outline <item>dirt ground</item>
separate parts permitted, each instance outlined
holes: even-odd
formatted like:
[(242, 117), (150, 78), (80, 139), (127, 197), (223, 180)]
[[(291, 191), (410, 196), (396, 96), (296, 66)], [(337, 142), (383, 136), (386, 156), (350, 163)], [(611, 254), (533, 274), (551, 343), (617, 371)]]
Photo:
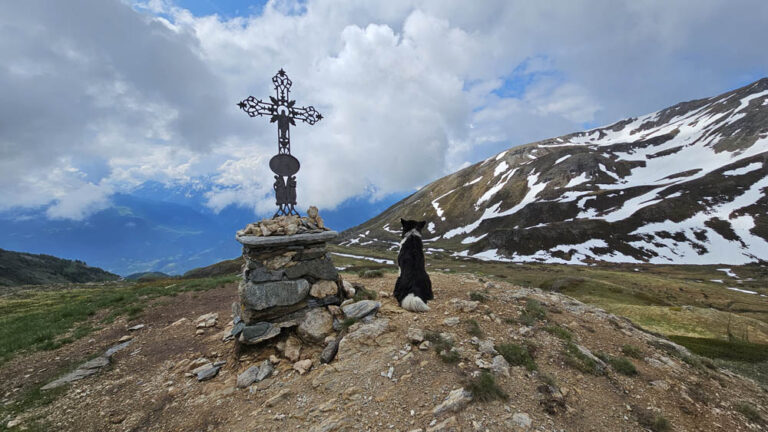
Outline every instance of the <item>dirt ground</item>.
[[(392, 297), (379, 297), (383, 305), (372, 325), (379, 330), (369, 334), (363, 323), (354, 324), (343, 343), (336, 360), (325, 366), (317, 361), (322, 347), (303, 346), (300, 357), (314, 360), (312, 370), (301, 376), (271, 343), (236, 355), (233, 341), (221, 341), (231, 318), (231, 305), (236, 297), (236, 286), (228, 285), (212, 290), (158, 299), (135, 322), (118, 321), (90, 336), (50, 352), (41, 352), (17, 358), (0, 368), (0, 393), (8, 400), (34, 386), (51, 381), (62, 368), (72, 367), (106, 350), (125, 335), (133, 336), (133, 344), (113, 357), (112, 364), (97, 375), (71, 384), (52, 404), (26, 412), (18, 418), (20, 430), (38, 423), (49, 431), (238, 431), (425, 430), (455, 415), (458, 431), (500, 431), (521, 428), (514, 419), (525, 413), (531, 420), (530, 431), (647, 431), (637, 420), (641, 410), (664, 417), (674, 431), (765, 431), (736, 410), (736, 403), (750, 402), (764, 418), (768, 418), (768, 396), (752, 382), (729, 373), (692, 366), (649, 344), (656, 338), (638, 330), (628, 322), (562, 296), (536, 292), (503, 283), (487, 284), (473, 275), (435, 273), (431, 274), (436, 298), (428, 312), (419, 315), (402, 310)], [(498, 375), (496, 381), (509, 396), (506, 401), (474, 402), (454, 412), (433, 415), (433, 410), (451, 391), (463, 386), (492, 357), (479, 351), (467, 331), (466, 320), (476, 320), (485, 338), (497, 343), (534, 343), (537, 371), (511, 366), (509, 376)], [(582, 373), (565, 363), (564, 342), (543, 329), (554, 324), (571, 331), (576, 342), (592, 351), (620, 357), (622, 345), (634, 345), (642, 351), (642, 359), (631, 359), (639, 374), (627, 377), (610, 369), (603, 376)], [(434, 349), (422, 350), (410, 344), (406, 335), (409, 327), (451, 333), (462, 358), (458, 363), (443, 363)], [(272, 355), (280, 357), (274, 375), (248, 388), (236, 389), (236, 375)], [(203, 382), (187, 376), (190, 360), (201, 358), (227, 361), (216, 378)], [(529, 328), (515, 321), (523, 310), (527, 298), (537, 298), (544, 305), (548, 317)], [(391, 293), (396, 275), (387, 274), (378, 280), (344, 276), (378, 292)], [(456, 309), (454, 299), (468, 300), (470, 291), (483, 292), (489, 297), (469, 313)], [(551, 377), (563, 395), (562, 404), (552, 409), (550, 397), (541, 387), (543, 373)], [(219, 313), (218, 325), (197, 336), (193, 320), (209, 311)], [(128, 333), (127, 327), (144, 323), (142, 330)], [(457, 326), (443, 321), (455, 316), (461, 321)], [(189, 321), (171, 325), (184, 317)]]

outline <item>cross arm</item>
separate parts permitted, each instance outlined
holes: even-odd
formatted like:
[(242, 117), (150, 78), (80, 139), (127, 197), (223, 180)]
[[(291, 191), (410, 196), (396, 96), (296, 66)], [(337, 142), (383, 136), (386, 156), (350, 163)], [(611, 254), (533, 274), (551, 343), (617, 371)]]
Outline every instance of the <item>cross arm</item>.
[(237, 104), (237, 105), (251, 117), (266, 115), (274, 115), (276, 111), (275, 105), (267, 103), (253, 97), (254, 96), (250, 96)]
[(296, 119), (300, 120), (309, 124), (310, 125), (314, 125), (318, 121), (320, 121), (323, 117), (320, 113), (316, 111), (314, 107), (310, 106), (308, 107), (303, 107), (297, 108), (291, 107), (290, 112), (290, 116)]

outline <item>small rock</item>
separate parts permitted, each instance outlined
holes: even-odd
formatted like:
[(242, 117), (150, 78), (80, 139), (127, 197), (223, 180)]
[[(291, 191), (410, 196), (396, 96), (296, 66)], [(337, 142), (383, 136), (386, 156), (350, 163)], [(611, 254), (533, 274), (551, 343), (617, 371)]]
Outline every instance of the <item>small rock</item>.
[(274, 368), (272, 364), (269, 360), (263, 360), (258, 367), (259, 370), (255, 378), (255, 382), (260, 382), (272, 375)]
[(306, 359), (294, 363), (293, 365), (293, 369), (297, 371), (300, 375), (304, 375), (307, 372), (312, 368), (312, 362), (310, 359)]
[(311, 219), (315, 219), (318, 215), (319, 214), (318, 209), (316, 206), (310, 206), (307, 210), (307, 216)]
[(508, 426), (515, 428), (518, 430), (527, 430), (531, 428), (532, 422), (530, 416), (526, 413), (515, 413), (510, 421), (507, 422)]
[(424, 340), (425, 335), (423, 329), (411, 327), (407, 331), (407, 337), (410, 342), (414, 344), (421, 344)]
[(423, 351), (427, 350), (430, 348), (431, 344), (429, 341), (424, 341), (419, 345), (418, 349)]
[(301, 341), (297, 338), (291, 335), (286, 341), (285, 345), (284, 354), (285, 357), (292, 362), (295, 362), (299, 360), (301, 347)]
[(343, 290), (347, 298), (351, 298), (355, 296), (356, 292), (356, 290), (353, 285), (349, 282), (343, 279), (342, 284)]
[(320, 358), (321, 363), (330, 363), (335, 357), (338, 352), (339, 342), (335, 339), (331, 340), (328, 343), (322, 352)]
[(122, 337), (117, 341), (120, 343), (126, 342), (131, 340), (133, 337), (129, 335), (126, 335)]
[(491, 368), (490, 368), (493, 373), (497, 375), (503, 375), (509, 377), (509, 371), (510, 365), (503, 356), (498, 355), (493, 358)]
[(273, 354), (274, 355), (270, 355), (269, 358), (270, 363), (274, 365), (280, 363), (281, 359)]
[(328, 304), (327, 309), (332, 316), (337, 317), (341, 317), (343, 314), (340, 307), (336, 305), (329, 305)]
[(238, 388), (243, 388), (247, 387), (256, 381), (256, 377), (259, 372), (259, 366), (251, 366), (244, 372), (238, 375), (237, 380), (237, 384), (236, 384)]
[(477, 309), (478, 305), (479, 305), (479, 301), (473, 301), (454, 298), (450, 300), (449, 304), (454, 310), (467, 313), (468, 312), (472, 312)]
[(214, 367), (212, 363), (208, 362), (191, 370), (190, 372), (194, 375), (196, 375), (203, 371), (207, 370)]
[(455, 416), (453, 416), (446, 419), (439, 423), (427, 428), (426, 432), (459, 432), (460, 428), (457, 420)]
[(460, 319), (457, 317), (450, 317), (443, 320), (443, 324), (448, 326), (451, 327), (458, 325), (460, 323)]
[(182, 318), (178, 320), (169, 325), (169, 327), (174, 327), (182, 325), (189, 323), (189, 320), (186, 318)]
[(128, 328), (127, 330), (130, 331), (136, 331), (144, 328), (146, 326), (143, 324), (139, 324)]
[(432, 413), (436, 416), (445, 412), (457, 412), (464, 408), (472, 399), (472, 395), (461, 387), (450, 392), (443, 403), (434, 408)]
[(291, 395), (291, 391), (288, 389), (283, 389), (276, 395), (269, 399), (264, 402), (263, 407), (273, 407), (279, 402), (287, 398)]
[(126, 418), (126, 415), (122, 413), (117, 412), (113, 412), (108, 415), (107, 419), (108, 419), (109, 423), (114, 424), (119, 424), (123, 422)]
[(196, 329), (196, 335), (204, 335), (205, 333), (206, 332), (202, 329), (198, 329), (197, 331)]
[(6, 424), (6, 427), (9, 429), (13, 428), (21, 424), (23, 422), (19, 419), (13, 419)]
[(381, 303), (376, 301), (370, 300), (362, 300), (357, 302), (342, 306), (342, 310), (348, 318), (352, 318), (359, 319), (376, 312), (381, 307)]
[(219, 373), (220, 367), (212, 366), (210, 368), (200, 371), (197, 374), (197, 380), (200, 381), (205, 381), (213, 378)]
[(211, 313), (205, 314), (198, 317), (195, 321), (197, 328), (207, 328), (215, 326), (218, 319), (218, 313), (212, 312)]
[(491, 356), (494, 356), (499, 353), (497, 352), (494, 346), (494, 342), (490, 340), (483, 340), (478, 343), (478, 348), (481, 353), (487, 354)]

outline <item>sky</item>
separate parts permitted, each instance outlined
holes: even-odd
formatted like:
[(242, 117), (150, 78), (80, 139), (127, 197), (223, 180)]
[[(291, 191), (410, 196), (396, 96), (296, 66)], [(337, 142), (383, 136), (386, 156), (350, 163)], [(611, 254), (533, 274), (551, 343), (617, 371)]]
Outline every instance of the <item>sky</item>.
[(150, 184), (197, 192), (204, 208), (214, 213), (230, 208), (248, 209), (255, 219), (273, 214), (272, 176), (266, 163), (277, 150), (275, 125), (262, 118), (250, 118), (235, 105), (249, 95), (264, 99), (273, 94), (271, 78), (281, 67), (291, 76), (297, 106), (314, 106), (325, 118), (314, 126), (299, 124), (291, 129), (292, 153), (303, 163), (297, 179), (300, 208), (313, 204), (328, 212), (407, 195), (436, 179), (510, 147), (640, 115), (683, 101), (716, 95), (768, 75), (768, 51), (759, 48), (768, 38), (768, 3), (763, 0), (715, 1), (509, 1), (395, 0), (271, 1), (155, 0), (145, 1), (91, 0), (46, 1), (29, 0), (0, 2), (0, 212), (37, 211), (47, 219), (86, 222), (93, 214), (115, 206), (115, 196), (129, 194)]

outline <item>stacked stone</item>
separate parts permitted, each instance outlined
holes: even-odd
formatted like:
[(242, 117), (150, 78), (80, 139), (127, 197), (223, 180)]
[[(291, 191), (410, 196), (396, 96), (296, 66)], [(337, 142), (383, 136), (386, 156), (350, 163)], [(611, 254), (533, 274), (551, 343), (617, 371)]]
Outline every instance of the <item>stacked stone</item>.
[(309, 233), (320, 233), (331, 230), (325, 226), (323, 219), (319, 216), (317, 207), (311, 206), (308, 210), (306, 218), (294, 215), (286, 215), (249, 224), (244, 229), (237, 232), (237, 236), (274, 236), (289, 235)]
[(234, 323), (233, 335), (243, 344), (257, 344), (276, 337), (289, 329), (295, 329), (299, 337), (308, 343), (321, 344), (333, 331), (335, 315), (341, 315), (338, 307), (346, 297), (343, 283), (326, 249), (326, 242), (337, 237), (338, 233), (334, 231), (285, 235), (260, 236), (239, 234), (236, 238), (243, 246), (243, 277), (238, 290), (238, 301), (233, 305)]

